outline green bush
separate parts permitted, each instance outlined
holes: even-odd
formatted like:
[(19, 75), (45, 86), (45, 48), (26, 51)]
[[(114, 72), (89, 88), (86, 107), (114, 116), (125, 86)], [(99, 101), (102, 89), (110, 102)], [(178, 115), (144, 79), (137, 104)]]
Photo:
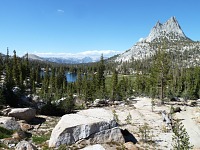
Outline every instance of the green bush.
[(7, 128), (0, 127), (0, 139), (11, 137), (13, 133), (13, 131), (11, 130), (5, 129)]
[(37, 144), (41, 144), (45, 142), (50, 139), (50, 134), (46, 134), (48, 135), (37, 136), (33, 136), (32, 138), (33, 142)]
[(172, 138), (173, 143), (172, 144), (174, 150), (186, 150), (193, 149), (193, 144), (192, 146), (189, 140), (190, 137), (189, 136), (185, 128), (184, 127), (184, 126), (180, 120), (179, 120), (175, 122), (173, 129), (174, 134)]
[(41, 114), (45, 115), (56, 116), (61, 116), (65, 114), (70, 113), (74, 110), (74, 100), (72, 96), (68, 97), (67, 99), (60, 102), (58, 103), (60, 104), (53, 103), (52, 104), (50, 100), (46, 105), (42, 107), (41, 112)]

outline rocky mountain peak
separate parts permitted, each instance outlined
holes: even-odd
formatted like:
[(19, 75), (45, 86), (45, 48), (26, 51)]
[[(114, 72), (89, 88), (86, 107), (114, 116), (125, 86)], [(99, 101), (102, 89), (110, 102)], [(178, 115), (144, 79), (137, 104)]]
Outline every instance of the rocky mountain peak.
[(182, 39), (187, 39), (187, 38), (181, 28), (178, 22), (175, 17), (172, 17), (168, 20), (163, 24), (162, 24), (158, 21), (154, 27), (152, 29), (149, 35), (146, 39), (147, 42), (151, 42), (156, 39), (159, 39), (161, 37), (165, 37), (169, 39), (170, 40), (178, 40), (184, 38)]
[(159, 28), (163, 25), (158, 21), (154, 27), (155, 28)]
[[(194, 54), (194, 52), (196, 53), (195, 60), (200, 60), (199, 50), (200, 44), (200, 42), (197, 42), (193, 41), (187, 37), (186, 37), (179, 24), (175, 17), (172, 17), (164, 23), (163, 24), (158, 21), (155, 25), (151, 30), (149, 35), (145, 38), (144, 39), (139, 41), (135, 44), (128, 50), (121, 54), (116, 57), (115, 61), (117, 62), (121, 62), (130, 61), (134, 58), (135, 60), (150, 57), (155, 54), (155, 53), (159, 48), (162, 44), (163, 40), (164, 41), (168, 51), (175, 53), (178, 51), (182, 53), (185, 53), (183, 52)], [(191, 59), (192, 62), (195, 59)]]

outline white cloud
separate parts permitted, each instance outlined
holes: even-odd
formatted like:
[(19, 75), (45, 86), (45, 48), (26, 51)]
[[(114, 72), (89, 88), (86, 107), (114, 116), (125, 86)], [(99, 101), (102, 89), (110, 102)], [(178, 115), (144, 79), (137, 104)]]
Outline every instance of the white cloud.
[(57, 9), (57, 12), (60, 13), (64, 13), (64, 10), (60, 9)]
[(88, 51), (81, 52), (75, 53), (53, 53), (55, 52), (44, 53), (34, 52), (34, 54), (39, 56), (42, 57), (54, 57), (69, 58), (78, 58), (91, 57), (93, 59), (99, 59), (102, 53), (103, 55), (103, 56), (107, 58), (115, 55), (121, 53), (120, 51), (110, 50), (90, 50)]

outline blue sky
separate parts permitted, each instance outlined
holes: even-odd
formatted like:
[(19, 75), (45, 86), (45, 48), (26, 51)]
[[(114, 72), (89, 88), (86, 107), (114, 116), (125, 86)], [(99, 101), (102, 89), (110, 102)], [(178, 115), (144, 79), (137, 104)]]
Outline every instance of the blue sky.
[(27, 52), (36, 54), (40, 56), (72, 56), (99, 55), (102, 53), (109, 55), (125, 51), (137, 42), (140, 38), (148, 36), (151, 29), (156, 23), (159, 20), (162, 24), (172, 16), (175, 16), (186, 35), (193, 40), (200, 40), (200, 1), (198, 0), (117, 0), (0, 0), (0, 52), (6, 53), (6, 48), (9, 47), (10, 53), (15, 49), (20, 57)]

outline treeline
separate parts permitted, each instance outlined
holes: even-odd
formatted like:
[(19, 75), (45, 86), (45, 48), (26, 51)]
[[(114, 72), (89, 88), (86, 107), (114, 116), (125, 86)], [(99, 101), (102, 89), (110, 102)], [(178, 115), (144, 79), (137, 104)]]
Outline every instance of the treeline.
[[(96, 99), (123, 100), (134, 94), (135, 96), (140, 95), (149, 96), (153, 98), (157, 97), (161, 99), (177, 96), (183, 97), (186, 99), (195, 99), (200, 98), (200, 67), (191, 63), (193, 65), (189, 65), (182, 60), (184, 57), (177, 53), (166, 52), (166, 48), (160, 48), (152, 57), (143, 59), (134, 60), (133, 58), (128, 62), (117, 62), (110, 60), (104, 60), (103, 55), (101, 57), (100, 61), (96, 63), (69, 65), (52, 63), (28, 60), (28, 54), (21, 58), (17, 57), (16, 51), (13, 51), (13, 56), (9, 56), (9, 52), (8, 48), (6, 56), (0, 55), (0, 73), (1, 77), (0, 100), (0, 104), (7, 104), (11, 106), (18, 107), (19, 102), (21, 95), (39, 95), (42, 100), (46, 103), (48, 107), (52, 107), (52, 109), (45, 108), (47, 109), (44, 111), (60, 108), (66, 112), (69, 112), (74, 109), (74, 96), (86, 103), (91, 103)], [(76, 82), (67, 82), (66, 72), (70, 72), (77, 73), (77, 78)], [(56, 101), (62, 98), (66, 99), (57, 107)], [(21, 90), (15, 92), (15, 87), (17, 87)]]
[[(1, 84), (0, 89), (0, 105), (9, 105), (13, 107), (20, 107), (20, 100), (25, 97), (29, 95), (33, 96), (34, 95), (39, 95), (44, 102), (49, 103), (54, 100), (63, 97), (67, 92), (67, 82), (66, 78), (65, 73), (66, 68), (62, 65), (40, 62), (33, 61), (29, 61), (27, 53), (23, 58), (17, 57), (15, 49), (13, 52), (13, 56), (9, 56), (9, 51), (7, 48), (7, 55), (0, 55), (0, 73), (1, 77), (0, 80)], [(67, 98), (71, 96), (68, 94)]]
[(176, 96), (178, 97), (182, 97), (187, 100), (188, 99), (196, 99), (200, 98), (200, 67), (192, 62), (188, 63), (189, 62), (184, 62), (180, 56), (179, 54), (167, 52), (166, 49), (160, 48), (156, 53), (155, 55), (150, 58), (146, 59), (140, 60), (135, 61), (135, 64), (138, 64), (134, 67), (135, 75), (135, 79), (134, 88), (137, 93), (137, 94), (141, 94), (149, 96), (155, 98), (155, 97), (159, 98), (163, 100), (165, 98), (171, 98)]
[[(113, 65), (104, 62), (103, 54), (101, 57), (101, 60), (97, 63), (85, 64), (73, 65), (69, 65), (50, 63), (38, 61), (30, 61), (27, 53), (23, 58), (17, 57), (15, 49), (12, 56), (9, 55), (9, 51), (7, 48), (7, 55), (0, 55), (0, 73), (1, 77), (0, 96), (0, 105), (9, 105), (13, 107), (20, 107), (20, 99), (24, 96), (30, 95), (34, 98), (34, 95), (39, 95), (42, 100), (47, 104), (44, 108), (42, 113), (53, 113), (52, 109), (56, 110), (57, 112), (61, 110), (63, 113), (69, 112), (74, 109), (74, 95), (86, 103), (92, 103), (96, 99), (103, 99), (122, 100), (126, 98), (128, 94), (126, 93), (131, 93), (133, 87), (132, 82), (129, 82), (130, 79), (123, 77), (118, 82), (118, 74)], [(77, 73), (77, 78), (76, 82), (67, 82), (66, 73), (68, 72)], [(112, 74), (112, 77), (106, 79), (106, 74)], [(60, 98), (65, 99), (58, 104), (56, 103)]]

